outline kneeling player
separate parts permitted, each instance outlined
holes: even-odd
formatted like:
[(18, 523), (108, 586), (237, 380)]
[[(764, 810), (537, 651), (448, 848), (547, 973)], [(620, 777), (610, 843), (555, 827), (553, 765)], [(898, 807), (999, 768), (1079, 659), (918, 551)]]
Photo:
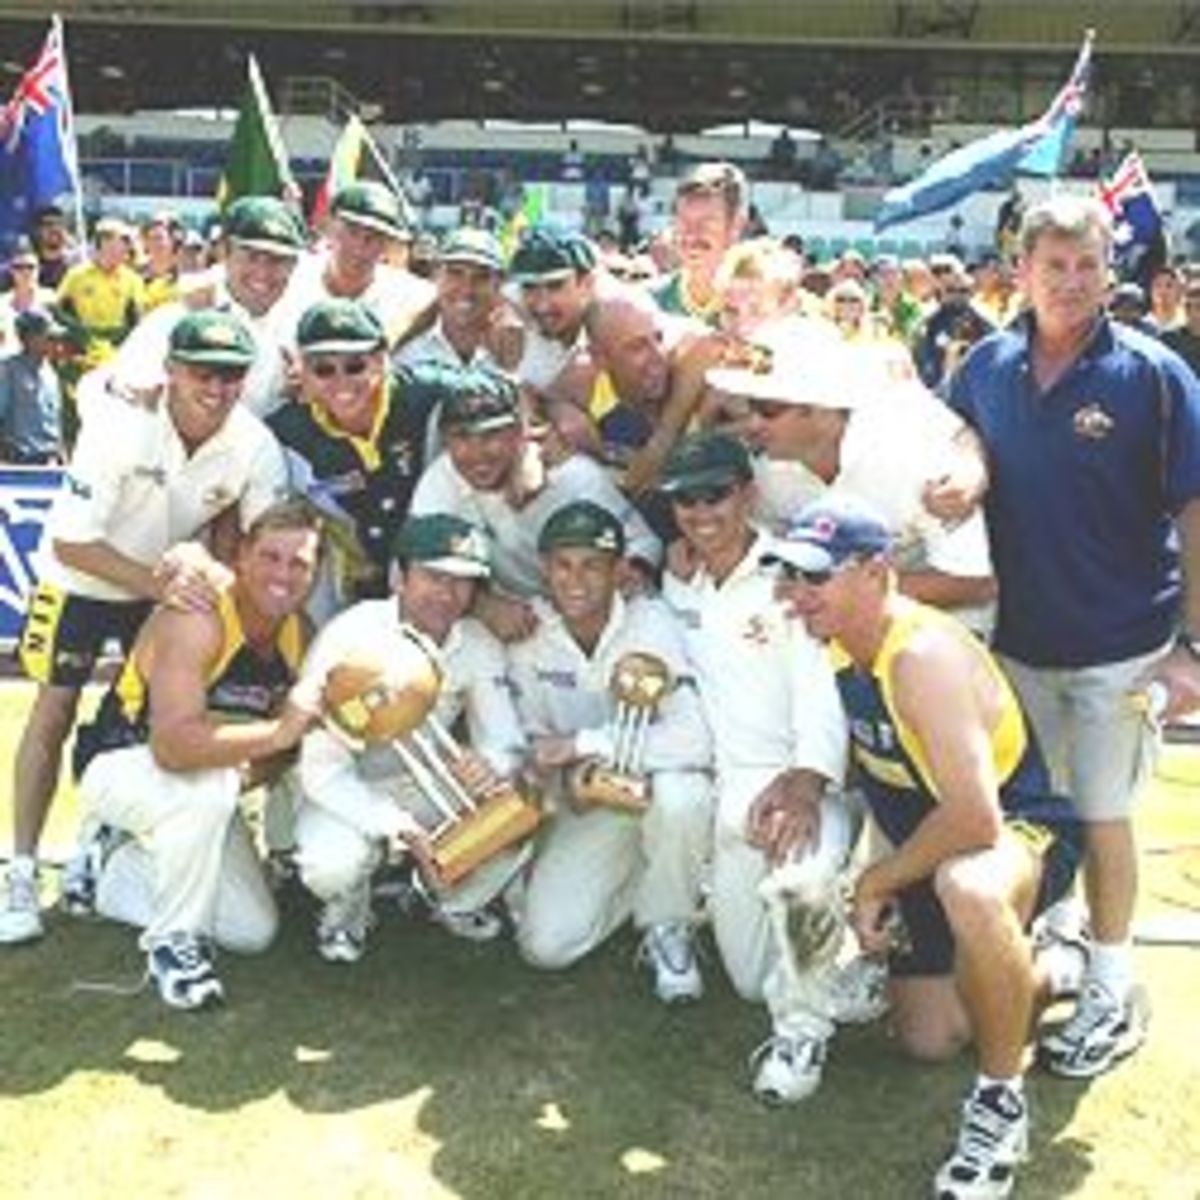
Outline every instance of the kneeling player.
[(893, 848), (858, 877), (852, 919), (864, 949), (884, 949), (891, 912), (900, 915), (910, 944), (891, 958), (895, 1026), (905, 1048), (920, 1058), (945, 1058), (973, 1037), (981, 1071), (965, 1104), (957, 1146), (938, 1172), (934, 1191), (941, 1197), (1007, 1196), (1029, 1135), (1021, 1065), (1040, 995), (1028, 927), (1032, 918), (1069, 888), (1079, 855), (1079, 831), (1067, 799), (1051, 795), (1047, 773), (1012, 689), (985, 648), (952, 619), (898, 594), (889, 531), (879, 514), (851, 498), (828, 498), (800, 512), (774, 551), (792, 580), (779, 586), (814, 636), (833, 640), (839, 690), (850, 721), (852, 746), (873, 816)]
[(143, 628), (123, 669), (104, 701), (95, 722), (80, 732), (80, 794), (86, 824), (130, 835), (107, 858), (95, 882), (95, 908), (101, 915), (144, 927), (141, 942), (164, 1002), (176, 1008), (198, 1008), (224, 997), (212, 962), (211, 943), (248, 954), (267, 948), (277, 927), (275, 907), (237, 803), (245, 783), (270, 782), (313, 718), (287, 700), (306, 642), (306, 626), (301, 611), (315, 577), (320, 543), (318, 519), (307, 505), (283, 501), (255, 519), (238, 547), (233, 579), (211, 612), (158, 608)]

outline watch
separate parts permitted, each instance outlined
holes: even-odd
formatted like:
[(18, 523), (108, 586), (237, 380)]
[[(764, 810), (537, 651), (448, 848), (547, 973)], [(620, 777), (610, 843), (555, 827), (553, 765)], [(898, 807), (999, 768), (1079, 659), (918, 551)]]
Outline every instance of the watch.
[(1184, 649), (1195, 661), (1200, 661), (1200, 638), (1181, 630), (1177, 635), (1175, 642), (1176, 645)]

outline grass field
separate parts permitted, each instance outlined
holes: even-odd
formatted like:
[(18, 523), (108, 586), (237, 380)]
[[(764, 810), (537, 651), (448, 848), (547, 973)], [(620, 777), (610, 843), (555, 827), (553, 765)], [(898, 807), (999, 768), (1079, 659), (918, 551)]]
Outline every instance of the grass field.
[[(0, 1198), (178, 1197), (197, 1200), (465, 1197), (471, 1200), (566, 1200), (577, 1197), (894, 1198), (927, 1195), (929, 1177), (952, 1135), (970, 1060), (932, 1069), (902, 1061), (879, 1027), (842, 1032), (820, 1094), (803, 1108), (765, 1111), (748, 1094), (745, 1056), (765, 1030), (762, 1012), (735, 999), (710, 961), (706, 999), (687, 1011), (663, 1011), (631, 966), (633, 943), (628, 936), (561, 976), (537, 976), (520, 964), (510, 944), (468, 945), (386, 913), (367, 958), (354, 969), (328, 968), (311, 952), (309, 908), (293, 896), (279, 943), (260, 959), (221, 960), (230, 1003), (214, 1014), (173, 1014), (149, 990), (132, 997), (71, 991), (74, 980), (134, 981), (142, 968), (130, 931), (56, 917), (44, 943), (0, 953)], [(1018, 1191), (1023, 1197), (1114, 1196), (1178, 1200), (1200, 1197), (1200, 1049), (1196, 1041), (1200, 954), (1196, 948), (1149, 947), (1139, 950), (1139, 966), (1157, 1010), (1149, 1044), (1133, 1061), (1088, 1087), (1033, 1075), (1034, 1152)], [(1200, 901), (1200, 750), (1172, 749), (1144, 813), (1147, 912)], [(13, 684), (0, 689), (0, 753), (8, 763), (25, 693)], [(48, 841), (62, 844), (68, 836), (70, 798), (63, 798)]]

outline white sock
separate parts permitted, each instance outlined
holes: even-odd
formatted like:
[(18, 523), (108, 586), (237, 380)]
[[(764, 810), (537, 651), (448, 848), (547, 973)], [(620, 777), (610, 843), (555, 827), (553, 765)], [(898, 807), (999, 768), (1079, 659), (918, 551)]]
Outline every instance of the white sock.
[(32, 878), (37, 875), (37, 861), (35, 856), (27, 854), (15, 854), (10, 861), (9, 871), (11, 875)]
[(993, 1087), (1002, 1087), (1013, 1092), (1019, 1097), (1023, 1099), (1024, 1094), (1023, 1087), (1023, 1076), (1019, 1075), (1005, 1078), (993, 1077), (980, 1073), (976, 1076), (975, 1088), (976, 1092)]
[(1088, 972), (1089, 978), (1100, 984), (1114, 997), (1121, 1000), (1127, 995), (1132, 985), (1133, 977), (1131, 939), (1116, 943), (1093, 942)]

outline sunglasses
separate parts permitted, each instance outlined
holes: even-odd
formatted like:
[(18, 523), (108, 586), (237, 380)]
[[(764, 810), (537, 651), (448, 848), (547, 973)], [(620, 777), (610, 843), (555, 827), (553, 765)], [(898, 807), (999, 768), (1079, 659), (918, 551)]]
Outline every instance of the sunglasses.
[(816, 588), (825, 586), (835, 577), (855, 566), (862, 560), (856, 557), (851, 557), (833, 567), (820, 569), (805, 569), (791, 563), (779, 561), (777, 565), (780, 578), (788, 582), (802, 582), (808, 586)]
[(309, 368), (313, 375), (322, 380), (326, 380), (338, 375), (349, 377), (358, 377), (365, 373), (370, 365), (368, 359), (361, 357), (339, 359), (327, 359), (311, 362)]
[(710, 507), (718, 505), (726, 500), (733, 492), (735, 488), (733, 484), (722, 484), (679, 491), (672, 496), (673, 503), (682, 508), (690, 508), (700, 505)]
[(773, 421), (780, 418), (790, 411), (794, 411), (796, 407), (783, 402), (749, 398), (747, 402), (750, 412), (755, 416), (767, 421)]

